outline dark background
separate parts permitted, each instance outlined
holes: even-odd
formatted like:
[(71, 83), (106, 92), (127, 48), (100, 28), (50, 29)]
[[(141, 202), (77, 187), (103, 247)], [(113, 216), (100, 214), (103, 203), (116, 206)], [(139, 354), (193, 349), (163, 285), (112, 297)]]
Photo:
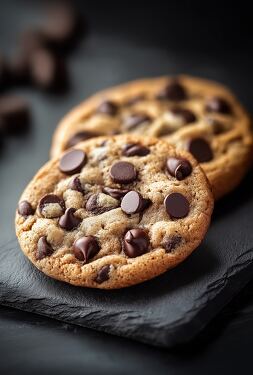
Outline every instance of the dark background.
[[(87, 33), (68, 59), (71, 81), (70, 91), (62, 95), (51, 95), (27, 88), (15, 88), (10, 92), (22, 95), (32, 104), (32, 128), (20, 137), (7, 137), (2, 140), (0, 148), (0, 214), (1, 243), (14, 237), (13, 220), (16, 203), (24, 187), (40, 166), (47, 160), (51, 137), (57, 123), (68, 110), (87, 96), (102, 88), (140, 77), (184, 73), (215, 79), (229, 85), (236, 93), (251, 113), (253, 112), (252, 93), (253, 76), (252, 71), (253, 62), (251, 9), (242, 2), (232, 3), (213, 2), (167, 1), (145, 2), (80, 1), (75, 4), (84, 14), (87, 21)], [(253, 340), (253, 306), (252, 285), (249, 285), (203, 332), (193, 343), (171, 350), (161, 350), (130, 341), (5, 308), (0, 308), (0, 369), (5, 373), (53, 373), (58, 372), (75, 374), (125, 374), (136, 372), (147, 374), (160, 373), (183, 374), (236, 373), (240, 371), (251, 373), (251, 355)], [(20, 31), (42, 22), (44, 3), (37, 1), (10, 1), (0, 2), (0, 51), (9, 56), (14, 55)]]

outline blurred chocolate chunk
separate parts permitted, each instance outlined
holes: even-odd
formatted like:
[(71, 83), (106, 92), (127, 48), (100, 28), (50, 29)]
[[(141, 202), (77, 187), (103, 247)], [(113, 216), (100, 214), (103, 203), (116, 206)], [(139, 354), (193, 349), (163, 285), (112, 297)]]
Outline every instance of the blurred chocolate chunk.
[(43, 33), (43, 32), (37, 29), (29, 29), (24, 31), (21, 35), (20, 40), (20, 48), (21, 52), (27, 55), (29, 55), (35, 51), (36, 50), (47, 46), (47, 39)]
[(99, 134), (94, 132), (88, 131), (82, 131), (75, 133), (68, 141), (66, 147), (67, 148), (73, 147), (74, 146), (78, 143), (94, 137), (99, 136)]
[(8, 84), (9, 78), (9, 74), (7, 64), (3, 56), (0, 53), (0, 93), (5, 89)]
[(34, 51), (30, 59), (30, 69), (31, 79), (34, 84), (41, 89), (47, 91), (65, 91), (68, 87), (68, 76), (65, 64), (63, 60), (57, 56), (54, 55), (49, 51), (45, 49), (39, 49)]
[(20, 53), (10, 60), (9, 65), (9, 71), (11, 83), (12, 85), (19, 84), (27, 84), (31, 81), (30, 80), (29, 57), (24, 53)]
[(70, 4), (62, 3), (63, 2), (55, 4), (48, 9), (47, 15), (47, 19), (42, 30), (43, 35), (47, 40), (47, 45), (49, 48), (60, 49), (62, 50), (71, 48), (75, 43), (84, 30), (84, 24), (81, 16), (74, 7)]
[(13, 134), (22, 133), (26, 131), (29, 126), (30, 118), (30, 110), (28, 104), (24, 99), (13, 95), (8, 96), (4, 96), (0, 98), (0, 124), (2, 131), (8, 134)]

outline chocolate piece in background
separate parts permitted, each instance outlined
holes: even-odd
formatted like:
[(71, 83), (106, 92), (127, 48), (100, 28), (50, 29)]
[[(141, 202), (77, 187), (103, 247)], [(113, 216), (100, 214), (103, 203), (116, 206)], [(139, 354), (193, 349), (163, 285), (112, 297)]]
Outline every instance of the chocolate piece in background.
[(11, 58), (9, 62), (9, 70), (11, 85), (13, 86), (17, 84), (18, 86), (19, 84), (24, 85), (30, 83), (30, 76), (29, 61), (29, 57), (30, 56), (25, 53), (18, 53)]
[(6, 95), (1, 97), (0, 98), (0, 126), (2, 131), (7, 134), (22, 134), (26, 132), (30, 124), (30, 109), (28, 104), (25, 99), (18, 96), (12, 95)]
[(19, 47), (21, 51), (27, 55), (29, 55), (36, 50), (47, 46), (47, 40), (42, 31), (36, 28), (31, 28), (26, 30), (21, 33), (21, 37), (19, 39)]
[(9, 78), (9, 74), (6, 60), (5, 59), (0, 52), (0, 93), (5, 90), (7, 85), (8, 85)]
[(57, 92), (62, 91), (66, 91), (69, 85), (68, 76), (66, 67), (65, 63), (63, 59), (53, 54), (48, 50), (44, 48), (34, 50), (30, 59), (30, 71), (31, 79), (34, 85), (43, 90), (48, 91), (52, 91)]
[(77, 11), (70, 3), (59, 2), (50, 6), (47, 10), (47, 16), (45, 21), (41, 28), (42, 34), (46, 38), (47, 42), (47, 47), (53, 49), (54, 51), (67, 52), (74, 47), (76, 43), (83, 33), (85, 29), (85, 23), (83, 17)]

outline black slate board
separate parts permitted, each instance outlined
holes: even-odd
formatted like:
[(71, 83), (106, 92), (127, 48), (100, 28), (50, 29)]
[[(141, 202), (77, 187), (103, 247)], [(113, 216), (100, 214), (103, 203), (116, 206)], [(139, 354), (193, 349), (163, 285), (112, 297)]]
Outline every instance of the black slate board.
[(253, 193), (251, 186), (252, 175), (249, 175), (239, 189), (220, 202), (215, 213), (211, 227), (205, 240), (198, 250), (179, 267), (156, 279), (140, 285), (122, 290), (106, 291), (78, 288), (50, 279), (33, 267), (20, 251), (15, 239), (1, 247), (0, 258), (0, 300), (2, 304), (48, 316), (64, 321), (126, 337), (159, 346), (171, 346), (187, 341), (197, 334), (222, 307), (250, 280), (253, 270), (253, 233), (252, 229), (253, 215)]
[[(51, 137), (56, 123), (74, 105), (97, 90), (135, 78), (170, 74), (187, 73), (217, 80), (229, 85), (252, 112), (252, 66), (253, 56), (249, 47), (251, 39), (247, 32), (250, 22), (241, 22), (240, 34), (234, 26), (238, 24), (237, 8), (233, 11), (234, 18), (229, 16), (230, 9), (226, 9), (226, 17), (216, 17), (216, 8), (211, 9), (201, 17), (192, 4), (187, 12), (179, 12), (164, 1), (155, 7), (145, 4), (145, 8), (136, 5), (133, 10), (128, 3), (121, 4), (120, 11), (114, 7), (108, 7), (108, 1), (102, 10), (98, 11), (98, 3), (88, 0), (84, 5), (91, 31), (70, 59), (72, 90), (70, 94), (62, 97), (48, 96), (26, 89), (18, 90), (32, 105), (34, 119), (31, 130), (20, 139), (5, 139), (0, 154), (0, 198), (1, 202), (0, 233), (0, 303), (77, 324), (161, 346), (171, 346), (188, 340), (199, 332), (208, 322), (242, 287), (252, 276), (253, 235), (253, 205), (252, 172), (237, 191), (218, 203), (211, 228), (204, 243), (189, 259), (176, 269), (150, 282), (124, 290), (108, 292), (75, 288), (47, 278), (33, 267), (23, 256), (15, 239), (13, 221), (15, 207), (22, 190), (37, 170), (47, 159)], [(8, 1), (1, 4), (0, 21), (0, 41), (3, 52), (11, 50), (16, 41), (18, 33), (38, 17), (38, 13), (31, 5), (24, 7), (21, 1)]]

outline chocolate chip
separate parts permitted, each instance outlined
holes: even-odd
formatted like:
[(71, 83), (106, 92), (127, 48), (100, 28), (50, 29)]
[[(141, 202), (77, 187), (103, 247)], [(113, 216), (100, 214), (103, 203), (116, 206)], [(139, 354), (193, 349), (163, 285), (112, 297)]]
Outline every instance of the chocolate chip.
[(30, 110), (27, 102), (23, 99), (13, 95), (5, 96), (1, 97), (0, 102), (0, 117), (2, 120), (2, 131), (3, 131), (9, 134), (22, 133), (26, 131), (29, 125), (30, 119)]
[(166, 164), (167, 170), (171, 176), (175, 177), (176, 179), (180, 181), (182, 180), (191, 174), (192, 170), (192, 167), (188, 160), (180, 158), (176, 158), (172, 157), (167, 159), (167, 163)]
[(69, 139), (67, 143), (66, 148), (69, 148), (74, 146), (78, 143), (86, 140), (91, 138), (99, 136), (99, 134), (94, 132), (86, 131), (81, 131), (76, 133)]
[(151, 122), (151, 117), (147, 115), (143, 114), (133, 114), (126, 117), (124, 118), (123, 123), (124, 127), (128, 130), (132, 129), (144, 123), (148, 123)]
[(230, 128), (228, 124), (225, 124), (220, 121), (216, 119), (211, 118), (207, 117), (209, 118), (206, 118), (206, 122), (211, 126), (214, 134), (218, 135), (222, 133), (227, 131)]
[(145, 96), (144, 94), (140, 94), (140, 95), (135, 96), (128, 100), (127, 101), (125, 104), (126, 106), (130, 106), (135, 104), (141, 101), (145, 100)]
[(68, 85), (68, 76), (66, 68), (65, 63), (61, 58), (52, 54), (49, 50), (40, 48), (33, 52), (30, 58), (30, 69), (31, 79), (34, 84), (39, 88), (43, 90), (52, 91), (65, 91)]
[(72, 190), (78, 191), (82, 193), (84, 193), (84, 190), (81, 184), (81, 182), (79, 176), (74, 176), (76, 177), (72, 178), (68, 185), (68, 188)]
[(136, 229), (132, 229), (128, 231), (125, 235), (123, 243), (123, 249), (125, 253), (128, 257), (133, 258), (141, 255), (147, 252), (149, 245), (150, 242), (148, 236), (144, 230), (137, 228)]
[(89, 198), (86, 203), (86, 210), (95, 214), (101, 214), (105, 212), (116, 208), (119, 204), (118, 200), (115, 199), (105, 194), (101, 193), (96, 193), (98, 194), (92, 194)]
[(24, 201), (19, 202), (18, 207), (18, 213), (22, 216), (26, 217), (27, 216), (32, 215), (34, 214), (34, 210), (31, 205), (29, 201), (24, 200)]
[(80, 223), (82, 220), (74, 215), (74, 214), (76, 210), (73, 208), (69, 208), (65, 211), (64, 215), (61, 216), (59, 220), (59, 226), (63, 229), (70, 231), (78, 227)]
[(213, 159), (213, 153), (211, 148), (209, 144), (205, 139), (201, 138), (194, 138), (189, 141), (187, 146), (187, 150), (196, 158), (198, 162), (207, 162)]
[(46, 236), (43, 236), (39, 238), (37, 246), (36, 257), (37, 260), (40, 260), (48, 256), (52, 255), (53, 251), (54, 251), (52, 247), (48, 242), (46, 238)]
[(189, 211), (189, 203), (187, 199), (180, 193), (171, 193), (165, 197), (164, 203), (167, 213), (173, 218), (182, 218), (188, 215)]
[(118, 105), (111, 101), (105, 101), (101, 103), (97, 109), (97, 113), (106, 114), (112, 116), (116, 115), (116, 114), (118, 110)]
[(205, 107), (208, 112), (215, 112), (225, 114), (229, 114), (232, 112), (230, 104), (223, 98), (219, 97), (214, 97), (210, 99), (209, 99), (206, 104), (206, 107)]
[(109, 195), (114, 198), (118, 200), (122, 199), (124, 196), (126, 194), (130, 191), (126, 189), (120, 189), (107, 187), (103, 187), (102, 189), (104, 193)]
[(195, 115), (192, 111), (188, 109), (178, 108), (173, 108), (175, 109), (171, 109), (171, 111), (173, 114), (182, 118), (185, 124), (187, 124), (191, 123), (196, 122), (197, 119)]
[(121, 202), (121, 210), (127, 214), (133, 214), (141, 212), (149, 206), (151, 202), (149, 199), (144, 199), (138, 192), (134, 191), (129, 191), (123, 198)]
[(186, 91), (184, 87), (176, 80), (173, 80), (158, 93), (157, 98), (158, 99), (164, 100), (179, 101), (185, 100), (187, 97)]
[(123, 149), (122, 155), (129, 157), (134, 156), (145, 156), (149, 154), (150, 152), (150, 150), (146, 147), (142, 145), (138, 144), (127, 144)]
[(117, 162), (111, 167), (110, 171), (110, 175), (114, 182), (122, 184), (127, 184), (133, 182), (137, 177), (137, 172), (133, 164), (132, 164), (128, 162), (120, 161), (121, 162)]
[(74, 242), (73, 249), (74, 254), (77, 259), (86, 263), (98, 253), (100, 249), (97, 239), (93, 236), (86, 236), (78, 239)]
[(72, 150), (64, 154), (60, 160), (59, 167), (60, 171), (66, 174), (71, 175), (80, 172), (82, 168), (86, 163), (87, 159), (86, 154), (84, 151), (80, 150)]
[[(39, 212), (45, 217), (51, 218), (60, 217), (63, 213), (65, 210), (65, 203), (63, 199), (58, 196), (54, 194), (49, 194), (42, 197), (39, 203)], [(49, 205), (57, 205), (56, 208), (51, 210)]]
[(173, 251), (182, 241), (182, 237), (177, 235), (170, 237), (165, 239), (163, 245), (167, 253), (169, 253)]
[(99, 284), (100, 284), (110, 279), (109, 278), (110, 265), (106, 265), (104, 266), (99, 270), (96, 279), (95, 277), (95, 281)]

